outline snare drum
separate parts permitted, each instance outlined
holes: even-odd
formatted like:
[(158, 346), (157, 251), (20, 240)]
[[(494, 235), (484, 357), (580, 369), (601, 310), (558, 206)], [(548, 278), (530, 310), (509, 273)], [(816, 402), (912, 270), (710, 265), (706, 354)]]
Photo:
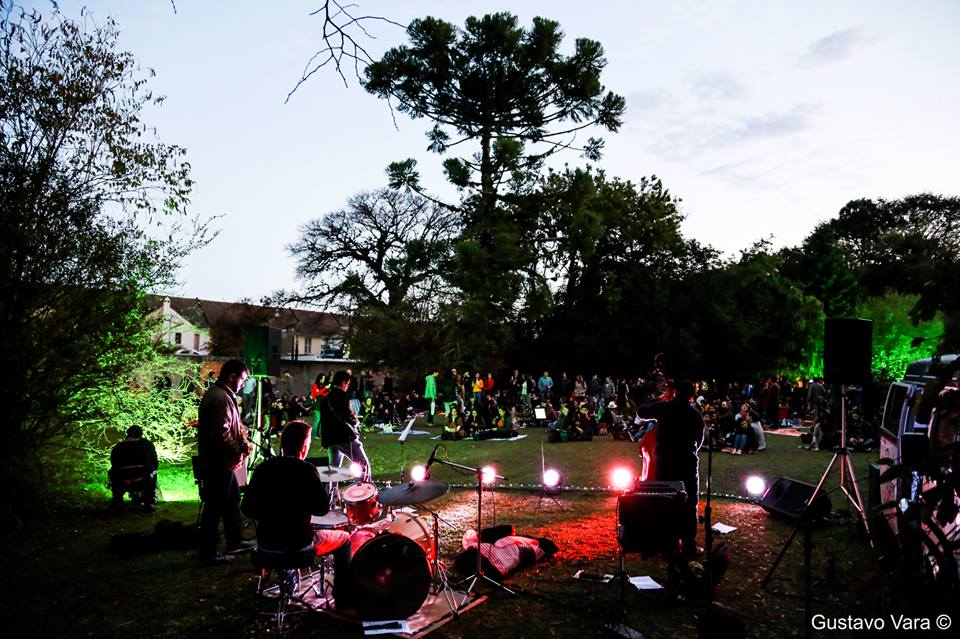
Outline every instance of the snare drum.
[(374, 485), (366, 482), (361, 482), (353, 484), (341, 491), (341, 497), (345, 511), (350, 523), (354, 525), (363, 525), (375, 521), (380, 517), (382, 510), (381, 506), (377, 501), (378, 491)]
[(322, 516), (311, 516), (311, 524), (315, 530), (328, 530), (332, 529), (336, 530), (343, 529), (347, 526), (348, 518), (344, 512), (332, 510)]

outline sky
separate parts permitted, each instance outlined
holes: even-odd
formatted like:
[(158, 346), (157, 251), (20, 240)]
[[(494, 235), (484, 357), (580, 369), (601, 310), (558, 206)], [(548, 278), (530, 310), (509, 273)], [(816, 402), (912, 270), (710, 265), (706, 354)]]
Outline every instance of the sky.
[[(575, 37), (588, 37), (603, 44), (608, 64), (601, 78), (608, 89), (627, 98), (625, 121), (619, 133), (602, 132), (607, 147), (598, 168), (627, 181), (655, 174), (681, 202), (684, 234), (733, 256), (764, 238), (777, 247), (798, 245), (817, 223), (832, 218), (850, 199), (895, 198), (922, 192), (958, 195), (960, 87), (960, 2), (953, 0), (882, 1), (723, 1), (485, 2), (356, 0), (359, 14), (383, 16), (403, 25), (428, 14), (462, 26), (465, 17), (506, 10), (516, 14), (524, 26), (538, 15), (558, 21), (566, 35), (562, 51), (571, 53)], [(296, 289), (295, 263), (286, 249), (306, 222), (343, 207), (350, 195), (386, 186), (385, 167), (392, 161), (415, 157), (427, 188), (446, 197), (453, 194), (442, 178), (439, 156), (426, 151), (428, 122), (390, 113), (387, 103), (365, 92), (353, 76), (346, 85), (332, 69), (322, 69), (285, 101), (320, 42), (321, 17), (308, 15), (321, 6), (318, 0), (249, 1), (170, 0), (58, 0), (62, 13), (76, 18), (84, 5), (95, 20), (111, 15), (119, 22), (121, 46), (157, 73), (148, 86), (167, 100), (144, 115), (163, 142), (185, 146), (195, 182), (190, 212), (215, 219), (220, 236), (185, 260), (178, 287), (166, 293), (225, 301), (256, 300), (278, 289)], [(407, 41), (402, 28), (383, 22), (371, 24), (367, 48), (374, 57)], [(586, 162), (573, 152), (559, 155), (558, 164), (582, 165)], [(22, 3), (49, 11), (49, 0)]]

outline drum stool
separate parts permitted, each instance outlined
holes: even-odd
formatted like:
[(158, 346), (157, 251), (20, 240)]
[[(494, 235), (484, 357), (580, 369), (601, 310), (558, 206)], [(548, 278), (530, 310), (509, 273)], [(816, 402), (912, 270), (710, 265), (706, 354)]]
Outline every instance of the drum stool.
[[(290, 551), (265, 549), (258, 545), (251, 554), (252, 563), (260, 574), (257, 587), (257, 594), (263, 594), (266, 580), (271, 572), (276, 572), (278, 579), (277, 609), (275, 615), (278, 633), (282, 636), (284, 622), (291, 604), (296, 603), (309, 607), (309, 605), (298, 592), (302, 570), (312, 568), (321, 549), (312, 544), (303, 548)], [(326, 555), (340, 546), (336, 546), (322, 554)], [(318, 594), (315, 584), (310, 587)]]

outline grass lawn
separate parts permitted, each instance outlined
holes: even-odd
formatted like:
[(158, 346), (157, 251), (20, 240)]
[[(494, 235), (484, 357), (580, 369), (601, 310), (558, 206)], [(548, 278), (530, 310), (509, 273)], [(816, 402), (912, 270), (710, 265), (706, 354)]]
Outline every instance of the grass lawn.
[[(44, 519), (3, 533), (7, 595), (0, 599), (8, 636), (105, 637), (263, 636), (273, 633), (267, 614), (274, 603), (255, 594), (256, 575), (245, 557), (226, 567), (201, 568), (193, 550), (174, 550), (132, 557), (116, 557), (107, 550), (110, 537), (117, 533), (150, 530), (159, 519), (193, 522), (197, 512), (195, 489), (187, 466), (160, 469), (164, 501), (152, 515), (131, 509), (115, 517), (105, 514), (108, 492), (97, 488), (99, 477), (67, 489), (70, 504)], [(604, 491), (568, 491), (559, 496), (560, 508), (550, 500), (539, 503), (537, 491), (503, 487), (491, 491), (484, 502), (484, 524), (513, 523), (521, 534), (551, 537), (562, 549), (554, 559), (513, 575), (507, 583), (521, 591), (519, 598), (497, 593), (482, 605), (432, 634), (436, 637), (595, 637), (618, 600), (618, 586), (579, 582), (571, 578), (575, 571), (615, 572), (615, 496)], [(745, 617), (750, 637), (789, 637), (803, 634), (802, 577), (802, 544), (799, 536), (766, 591), (759, 586), (791, 526), (768, 515), (756, 505), (736, 498), (716, 498), (713, 519), (739, 528), (718, 540), (728, 543), (732, 562), (716, 598)], [(857, 611), (881, 611), (884, 574), (877, 568), (860, 527), (848, 521), (826, 525), (814, 533), (815, 612), (844, 616)], [(714, 493), (743, 496), (743, 479), (755, 472), (771, 479), (784, 475), (815, 483), (831, 456), (797, 449), (798, 438), (769, 435), (767, 452), (750, 456), (714, 456)], [(568, 486), (605, 487), (609, 470), (620, 463), (638, 468), (637, 445), (600, 438), (594, 441), (543, 445), (547, 463), (560, 469)], [(468, 466), (492, 464), (514, 485), (533, 485), (539, 481), (541, 429), (526, 429), (527, 438), (516, 442), (445, 442), (448, 459)], [(627, 592), (627, 604), (632, 625), (655, 637), (695, 637), (694, 617), (703, 607), (697, 602), (679, 602), (660, 592)], [(475, 494), (467, 488), (455, 488), (432, 504), (451, 525), (441, 529), (441, 558), (452, 559), (464, 530), (475, 525)], [(399, 479), (401, 448), (393, 435), (365, 435), (377, 482)], [(358, 628), (310, 612), (290, 618), (286, 636), (362, 636)], [(413, 435), (402, 450), (408, 466), (425, 461), (438, 441)], [(630, 556), (627, 571), (665, 580), (665, 562)], [(471, 482), (450, 468), (436, 465), (432, 476), (455, 485)], [(876, 454), (853, 457), (861, 486), (865, 487), (866, 465)], [(837, 493), (833, 495), (835, 510), (845, 510)], [(839, 482), (839, 473), (832, 474), (830, 486)]]

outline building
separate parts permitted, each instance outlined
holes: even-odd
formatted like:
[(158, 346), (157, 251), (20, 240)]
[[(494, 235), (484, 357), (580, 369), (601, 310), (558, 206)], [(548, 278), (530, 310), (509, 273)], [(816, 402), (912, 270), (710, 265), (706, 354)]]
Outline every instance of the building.
[(158, 308), (147, 315), (148, 319), (158, 320), (158, 340), (174, 348), (178, 355), (197, 358), (238, 356), (244, 358), (249, 334), (260, 331), (275, 331), (279, 338), (280, 358), (282, 362), (328, 362), (332, 364), (350, 361), (344, 341), (347, 319), (340, 315), (302, 309), (275, 308), (247, 303), (233, 303), (182, 297), (155, 297)]

